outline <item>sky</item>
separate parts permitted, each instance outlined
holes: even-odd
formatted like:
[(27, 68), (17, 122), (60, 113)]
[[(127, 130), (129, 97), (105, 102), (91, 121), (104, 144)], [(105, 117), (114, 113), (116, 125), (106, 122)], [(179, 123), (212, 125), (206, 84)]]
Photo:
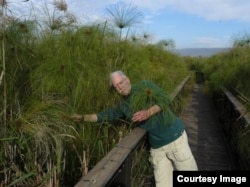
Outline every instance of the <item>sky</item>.
[[(188, 48), (217, 48), (232, 47), (234, 41), (245, 36), (250, 36), (250, 0), (132, 0), (124, 0), (121, 2), (136, 8), (143, 16), (142, 22), (140, 25), (136, 25), (131, 32), (139, 35), (148, 34), (152, 43), (162, 40), (173, 40), (175, 44), (175, 49)], [(75, 15), (82, 23), (86, 24), (92, 22), (104, 22), (107, 20), (108, 16), (107, 8), (121, 1), (113, 0), (64, 0), (68, 5), (67, 11)], [(9, 8), (13, 11), (18, 12), (24, 16), (30, 15), (31, 6), (35, 10), (45, 6), (51, 6), (54, 0), (7, 0)]]

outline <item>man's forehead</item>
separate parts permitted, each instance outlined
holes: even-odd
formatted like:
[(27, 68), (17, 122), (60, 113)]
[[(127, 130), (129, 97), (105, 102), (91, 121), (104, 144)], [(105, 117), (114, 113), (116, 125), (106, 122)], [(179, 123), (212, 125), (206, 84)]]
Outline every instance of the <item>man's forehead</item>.
[(114, 76), (113, 74), (112, 81), (113, 82), (121, 82), (119, 81), (123, 80), (123, 76), (119, 74), (115, 74)]
[(121, 74), (117, 73), (113, 75), (113, 79), (122, 79), (123, 77)]

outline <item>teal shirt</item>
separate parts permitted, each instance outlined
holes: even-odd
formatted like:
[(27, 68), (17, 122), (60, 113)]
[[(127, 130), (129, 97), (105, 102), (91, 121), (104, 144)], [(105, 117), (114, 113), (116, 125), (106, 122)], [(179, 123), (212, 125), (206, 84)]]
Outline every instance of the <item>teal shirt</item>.
[(167, 93), (162, 89), (153, 83), (149, 81), (142, 81), (132, 85), (131, 90), (129, 95), (122, 98), (120, 102), (116, 105), (103, 111), (97, 113), (98, 122), (113, 121), (118, 119), (122, 119), (132, 123), (131, 120), (134, 113), (141, 110), (147, 109), (152, 106), (156, 104), (161, 107), (161, 111), (158, 113), (150, 117), (149, 119), (133, 125), (139, 126), (144, 129), (148, 132), (150, 146), (155, 149), (165, 145), (175, 140), (183, 133), (184, 129), (184, 125), (181, 119), (174, 115), (174, 113), (169, 109), (170, 99)]

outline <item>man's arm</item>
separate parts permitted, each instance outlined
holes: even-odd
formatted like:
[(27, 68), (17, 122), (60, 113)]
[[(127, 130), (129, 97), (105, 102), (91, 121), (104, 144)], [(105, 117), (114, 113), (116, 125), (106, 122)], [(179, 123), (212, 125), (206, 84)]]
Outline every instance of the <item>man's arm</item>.
[(95, 114), (74, 114), (70, 117), (74, 120), (77, 121), (95, 122), (97, 122), (97, 115)]
[(160, 106), (155, 104), (156, 105), (154, 105), (147, 110), (148, 116), (149, 117), (150, 117), (156, 114), (161, 111), (161, 110)]
[(135, 113), (134, 114), (132, 118), (133, 123), (134, 122), (138, 122), (146, 120), (152, 116), (156, 114), (161, 111), (161, 110), (160, 106), (155, 104), (156, 105), (154, 105), (146, 110), (142, 110)]
[(83, 120), (89, 122), (97, 122), (98, 119), (96, 114), (84, 114), (83, 116)]

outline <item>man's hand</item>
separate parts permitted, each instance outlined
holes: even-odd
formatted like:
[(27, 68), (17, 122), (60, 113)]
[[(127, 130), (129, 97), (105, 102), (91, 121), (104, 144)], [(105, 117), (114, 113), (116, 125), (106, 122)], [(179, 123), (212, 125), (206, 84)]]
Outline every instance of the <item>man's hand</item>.
[(156, 114), (161, 111), (161, 108), (157, 105), (156, 104), (154, 105), (148, 109), (146, 110), (142, 110), (135, 113), (134, 114), (132, 118), (132, 122), (140, 122), (148, 119), (152, 116)]
[(71, 120), (72, 118), (74, 121), (78, 121), (93, 122), (97, 122), (97, 115), (95, 114), (82, 114), (84, 115), (80, 114), (74, 114), (71, 116)]
[(80, 121), (84, 120), (83, 115), (79, 114), (73, 114), (70, 118), (74, 120), (75, 121)]
[(142, 110), (140, 111), (139, 111), (135, 113), (134, 114), (132, 118), (132, 121), (135, 122), (140, 122), (146, 120), (150, 117), (148, 110)]

